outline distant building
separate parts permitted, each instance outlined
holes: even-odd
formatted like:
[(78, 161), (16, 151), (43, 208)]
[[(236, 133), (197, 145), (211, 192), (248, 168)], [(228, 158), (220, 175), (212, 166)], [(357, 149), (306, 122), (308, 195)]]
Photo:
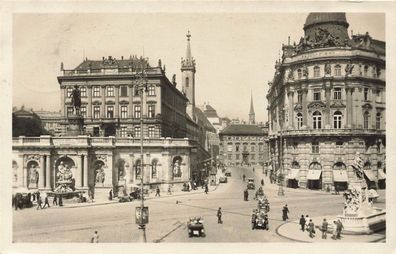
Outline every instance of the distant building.
[(44, 135), (48, 133), (44, 127), (40, 118), (37, 113), (32, 110), (27, 109), (23, 106), (19, 109), (16, 107), (13, 108), (12, 117), (12, 136), (15, 137), (24, 136), (28, 137)]
[[(275, 64), (276, 72), (272, 82), (270, 82), (267, 96), (268, 104), (270, 149), (272, 155), (273, 169), (286, 177), (288, 186), (315, 189), (328, 189), (334, 186), (338, 189), (345, 189), (350, 181), (356, 180), (353, 165), (358, 151), (363, 160), (364, 176), (369, 187), (373, 187), (385, 179), (385, 156), (386, 140), (385, 136), (386, 110), (385, 104), (386, 82), (386, 68), (385, 42), (373, 39), (368, 33), (349, 37), (347, 29), (349, 25), (345, 13), (310, 13), (307, 18), (304, 27), (305, 34), (298, 45), (283, 45), (282, 59)], [(281, 166), (280, 161), (283, 165), (284, 171), (280, 172)]]
[(60, 136), (62, 133), (62, 129), (61, 122), (63, 119), (61, 113), (62, 112), (57, 112), (45, 111), (41, 110), (39, 111), (35, 111), (35, 113), (40, 117), (43, 128), (47, 130), (48, 131), (50, 135), (56, 136)]

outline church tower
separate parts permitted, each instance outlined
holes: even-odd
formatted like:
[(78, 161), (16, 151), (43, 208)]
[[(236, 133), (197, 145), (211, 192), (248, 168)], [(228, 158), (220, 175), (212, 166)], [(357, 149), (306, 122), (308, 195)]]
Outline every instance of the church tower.
[(255, 124), (255, 114), (253, 105), (253, 101), (252, 94), (251, 95), (251, 102), (249, 116), (249, 124)]
[(189, 30), (187, 36), (186, 34), (187, 39), (187, 43), (186, 58), (181, 60), (182, 83), (182, 90), (185, 94), (189, 101), (187, 105), (187, 113), (195, 122), (195, 74), (196, 70), (195, 65), (195, 61), (192, 56), (191, 53), (190, 40), (191, 36)]

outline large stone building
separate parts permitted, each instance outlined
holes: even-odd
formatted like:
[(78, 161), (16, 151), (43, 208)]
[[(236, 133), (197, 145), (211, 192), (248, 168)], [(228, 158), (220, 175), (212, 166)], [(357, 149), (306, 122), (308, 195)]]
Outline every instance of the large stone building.
[[(216, 131), (202, 114), (195, 115), (195, 61), (191, 58), (190, 43), (190, 35), (188, 35), (187, 57), (182, 62), (182, 73), (183, 79), (182, 92), (177, 89), (175, 77), (171, 83), (165, 75), (165, 68), (159, 60), (157, 67), (150, 67), (146, 59), (134, 57), (117, 59), (110, 57), (99, 60), (86, 60), (73, 70), (65, 70), (61, 67), (63, 75), (58, 77), (61, 90), (62, 136), (17, 137), (13, 138), (13, 152), (12, 165), (14, 177), (14, 187), (48, 191), (59, 186), (59, 171), (66, 169), (72, 171), (74, 186), (77, 190), (88, 190), (97, 197), (106, 197), (111, 188), (116, 195), (119, 187), (128, 188), (141, 182), (142, 174), (144, 184), (153, 190), (157, 185), (166, 190), (168, 185), (180, 185), (191, 180), (200, 180), (208, 176), (202, 170), (204, 161), (210, 157), (207, 147), (208, 135)], [(81, 113), (83, 117), (83, 130), (82, 135), (69, 136), (70, 119), (74, 117), (70, 96), (75, 85), (79, 87), (82, 99)], [(143, 66), (147, 87), (142, 102), (136, 85)], [(143, 147), (143, 161), (140, 152), (140, 138), (142, 134), (144, 138)], [(140, 127), (140, 119), (143, 115), (143, 133)]]
[[(354, 176), (352, 165), (359, 152), (363, 160), (366, 182), (372, 187), (385, 178), (385, 118), (386, 114), (385, 99), (386, 86), (385, 77), (385, 42), (373, 39), (368, 33), (349, 36), (347, 29), (349, 25), (345, 13), (310, 13), (307, 18), (304, 27), (305, 34), (297, 45), (283, 45), (283, 58), (276, 62), (274, 79), (270, 83), (267, 96), (268, 104), (269, 131), (273, 168), (286, 177), (288, 186), (318, 189), (335, 187), (339, 189), (346, 189), (348, 183)], [(280, 171), (280, 161), (282, 161), (284, 171)]]

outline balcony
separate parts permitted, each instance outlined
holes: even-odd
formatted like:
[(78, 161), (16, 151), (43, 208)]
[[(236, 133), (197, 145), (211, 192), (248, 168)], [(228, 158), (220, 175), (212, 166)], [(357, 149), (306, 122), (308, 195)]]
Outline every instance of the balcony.
[[(324, 136), (322, 135), (331, 136), (349, 136), (353, 135), (358, 136), (364, 135), (362, 136), (377, 135), (385, 135), (385, 130), (369, 129), (306, 129), (304, 130), (284, 130), (282, 133), (283, 137), (304, 136)], [(279, 132), (273, 134), (272, 137), (275, 138), (275, 137), (280, 135)]]

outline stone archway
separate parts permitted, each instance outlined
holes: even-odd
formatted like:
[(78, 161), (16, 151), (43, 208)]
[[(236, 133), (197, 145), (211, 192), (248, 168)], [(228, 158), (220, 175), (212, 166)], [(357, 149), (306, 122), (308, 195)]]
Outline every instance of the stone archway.
[(40, 177), (38, 169), (39, 169), (39, 165), (37, 161), (33, 160), (32, 160), (27, 163), (27, 187), (30, 188), (38, 188), (38, 184), (39, 178)]

